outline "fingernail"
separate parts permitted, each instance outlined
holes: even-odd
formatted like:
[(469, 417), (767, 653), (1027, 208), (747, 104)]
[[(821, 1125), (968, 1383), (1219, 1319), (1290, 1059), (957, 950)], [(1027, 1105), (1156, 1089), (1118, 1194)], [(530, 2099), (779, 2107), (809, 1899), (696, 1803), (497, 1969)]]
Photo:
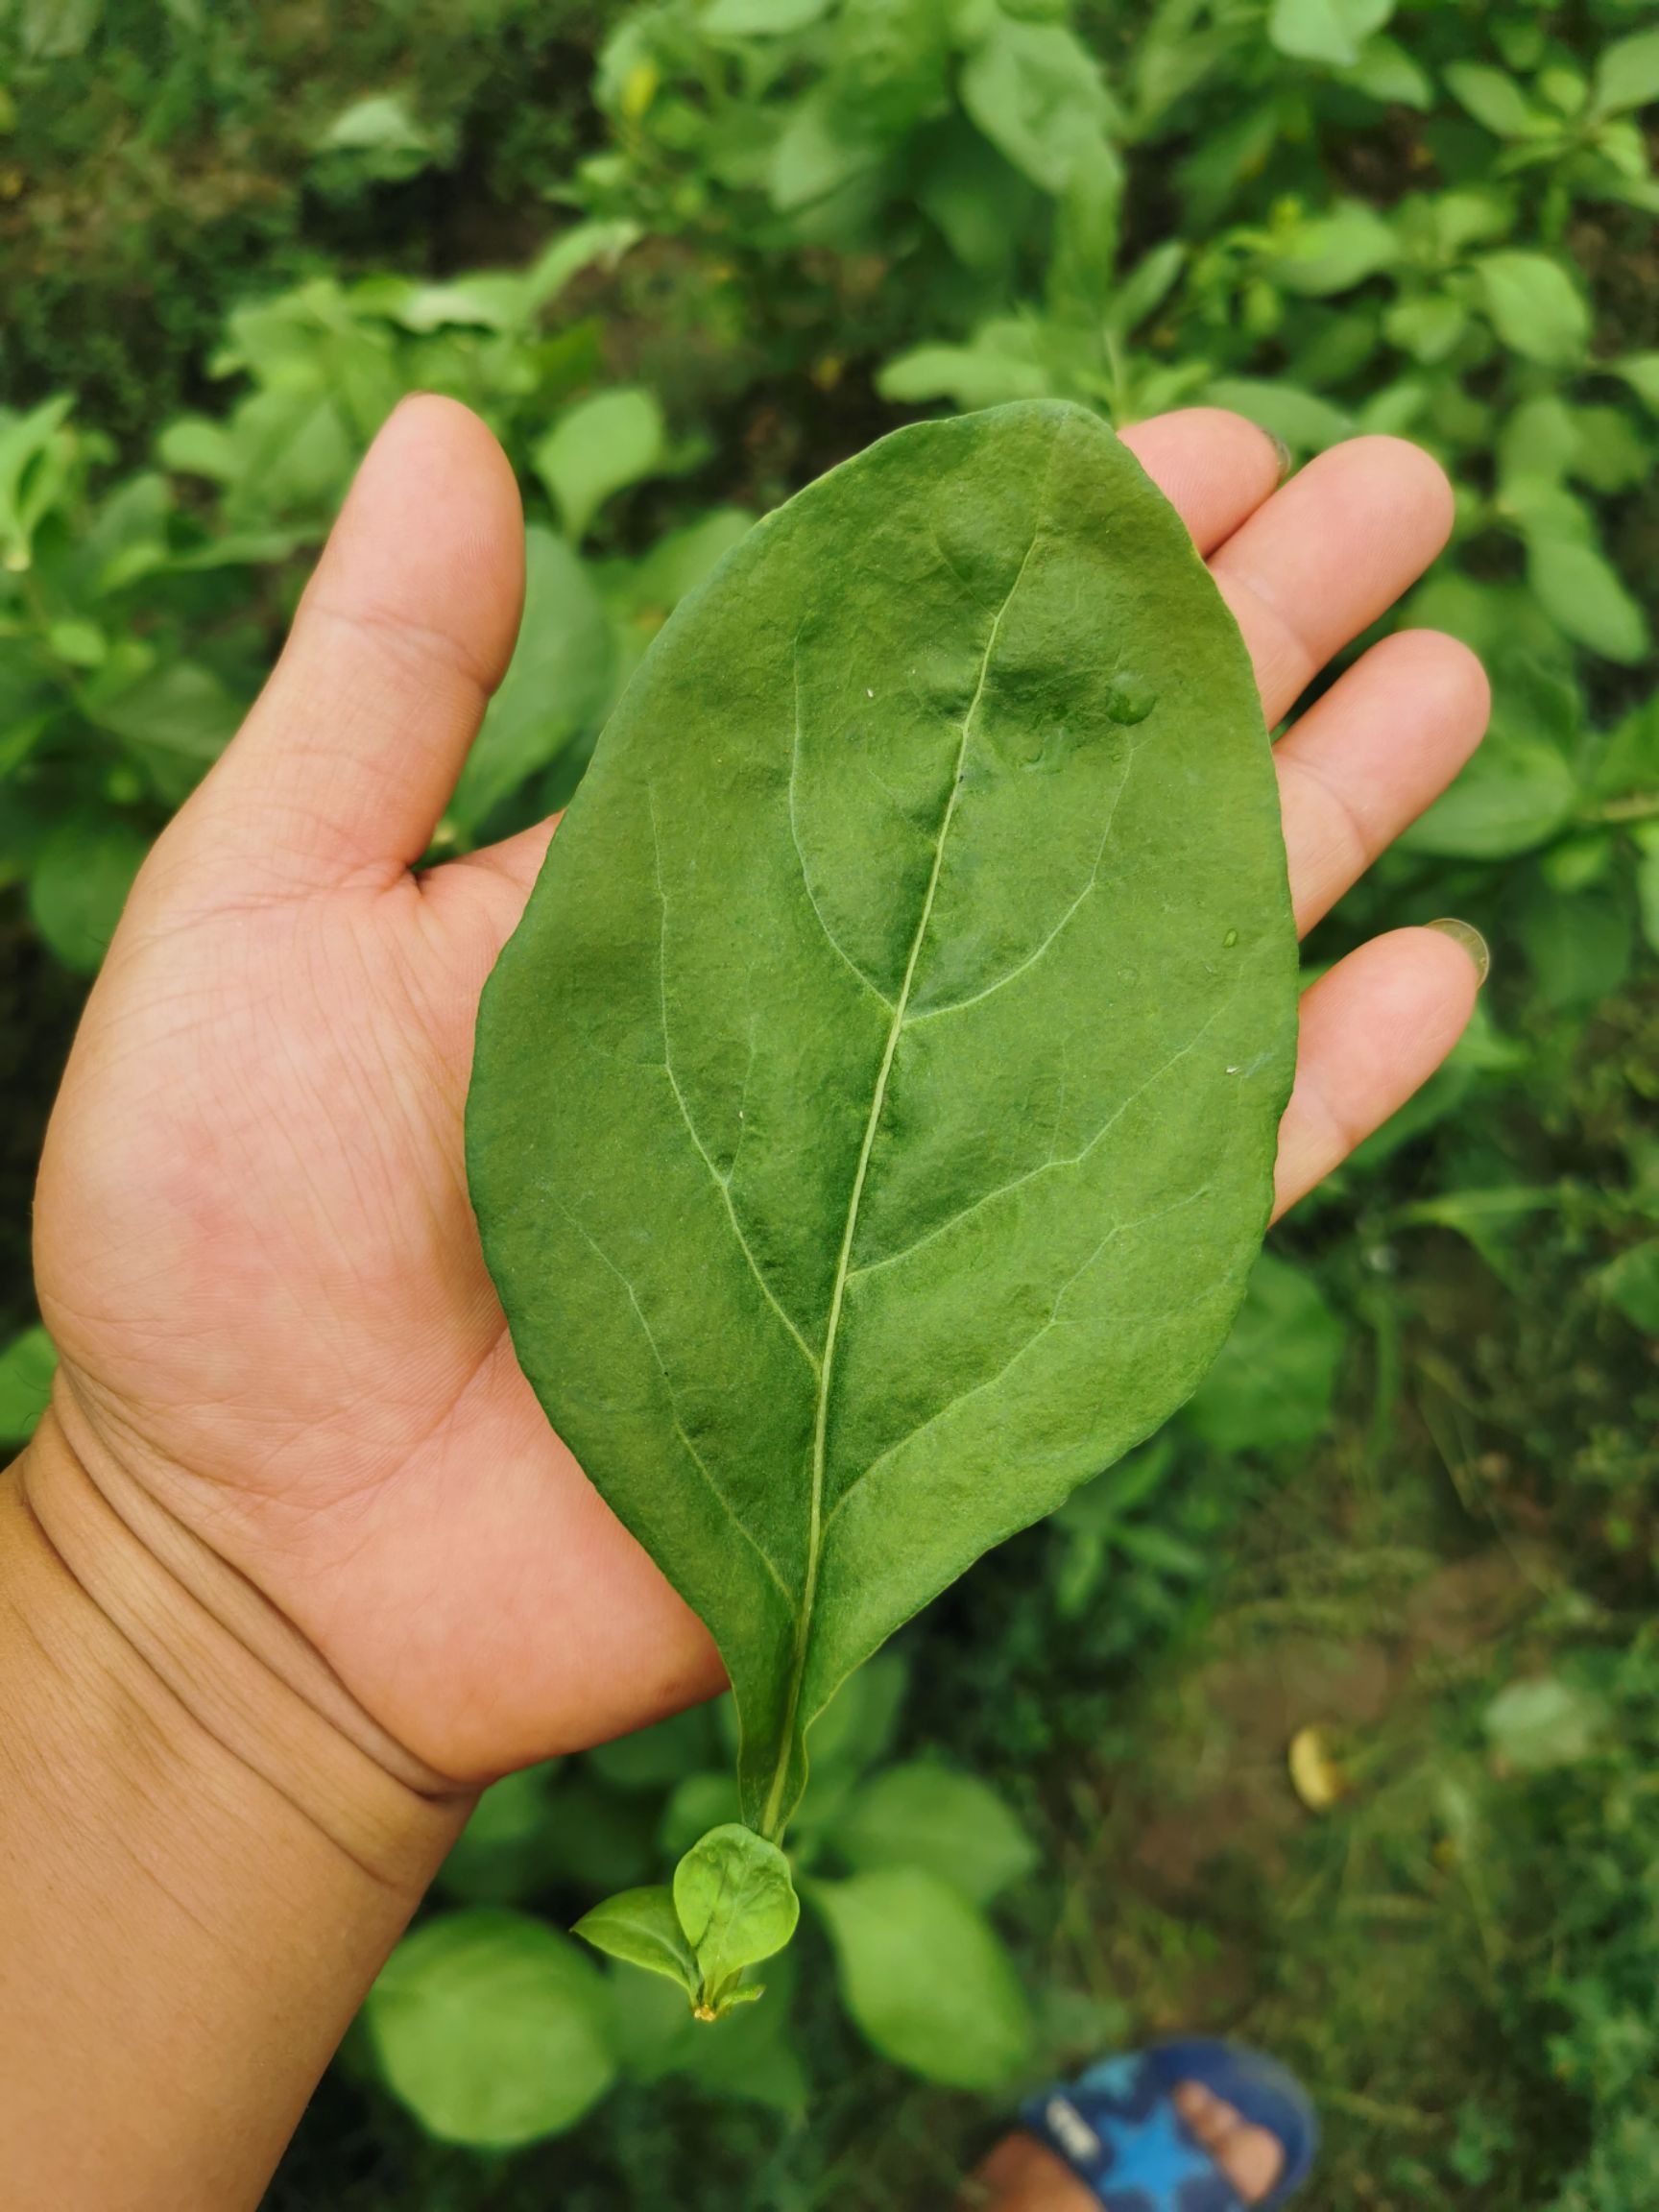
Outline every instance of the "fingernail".
[(1289, 478), (1295, 468), (1294, 454), (1288, 445), (1281, 436), (1269, 433), (1279, 458), (1278, 483), (1282, 485)]
[(1477, 972), (1478, 985), (1484, 985), (1491, 968), (1491, 953), (1487, 943), (1480, 931), (1467, 922), (1455, 918), (1444, 917), (1430, 922), (1427, 926), (1452, 939), (1467, 953)]

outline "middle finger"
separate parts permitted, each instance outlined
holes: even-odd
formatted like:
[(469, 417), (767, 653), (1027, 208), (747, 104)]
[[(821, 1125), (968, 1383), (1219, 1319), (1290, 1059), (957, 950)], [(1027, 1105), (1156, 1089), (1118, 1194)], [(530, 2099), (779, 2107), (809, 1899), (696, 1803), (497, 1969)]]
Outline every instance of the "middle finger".
[(1243, 634), (1254, 663), (1269, 728), (1279, 722), (1328, 660), (1390, 608), (1443, 550), (1453, 523), (1453, 495), (1444, 472), (1425, 451), (1401, 440), (1372, 435), (1327, 450), (1265, 502), (1210, 557), (1211, 570)]

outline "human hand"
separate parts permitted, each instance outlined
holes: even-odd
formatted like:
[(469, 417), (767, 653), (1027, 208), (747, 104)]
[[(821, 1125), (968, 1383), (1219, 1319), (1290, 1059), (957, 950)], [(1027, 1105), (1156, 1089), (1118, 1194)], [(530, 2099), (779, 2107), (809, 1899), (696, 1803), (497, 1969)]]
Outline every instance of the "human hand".
[[(400, 407), (365, 464), (268, 686), (236, 740), (154, 849), (93, 992), (49, 1132), (38, 1200), (36, 1267), (42, 1311), (63, 1358), (53, 1421), (95, 1482), (131, 1485), (233, 1567), (295, 1625), (377, 1724), (437, 1773), (466, 1784), (637, 1725), (719, 1686), (719, 1668), (705, 1632), (594, 1494), (523, 1382), (479, 1250), (462, 1166), (462, 1120), (478, 992), (535, 879), (552, 826), (416, 875), (517, 627), (523, 537), (513, 476), (483, 424), (452, 402), (423, 397)], [(1243, 629), (1274, 725), (1329, 658), (1385, 610), (1437, 554), (1451, 525), (1451, 494), (1431, 460), (1395, 440), (1361, 439), (1323, 456), (1282, 491), (1271, 443), (1240, 419), (1202, 409), (1140, 425), (1127, 440), (1183, 514)], [(1301, 926), (1309, 927), (1461, 766), (1484, 729), (1488, 692), (1474, 658), (1453, 640), (1419, 632), (1374, 647), (1278, 746), (1292, 888)], [(1305, 997), (1298, 1083), (1280, 1134), (1280, 1208), (1304, 1193), (1431, 1074), (1465, 1025), (1479, 979), (1466, 951), (1444, 934), (1414, 928), (1380, 938), (1338, 965)]]

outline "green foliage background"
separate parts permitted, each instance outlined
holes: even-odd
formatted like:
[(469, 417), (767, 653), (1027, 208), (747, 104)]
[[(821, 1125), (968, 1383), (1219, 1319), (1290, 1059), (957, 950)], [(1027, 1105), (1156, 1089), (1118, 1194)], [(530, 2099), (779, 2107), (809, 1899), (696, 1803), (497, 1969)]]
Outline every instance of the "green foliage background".
[(308, 0), (10, 0), (0, 15), (0, 1434), (22, 1435), (51, 1365), (30, 1310), (25, 1242), (32, 1160), (77, 1004), (145, 845), (236, 726), (367, 439), (405, 390), (452, 391), (487, 416), (520, 469), (532, 536), (525, 638), (439, 845), (494, 836), (566, 798), (618, 687), (673, 602), (767, 506), (887, 426), (937, 408), (1061, 392), (1125, 421), (1195, 400), (1239, 407), (1306, 456), (1358, 429), (1402, 432), (1444, 459), (1460, 493), (1455, 546), (1405, 613), (1466, 636), (1493, 668), (1498, 711), (1481, 758), (1309, 945), (1316, 964), (1381, 926), (1457, 912), (1487, 931), (1495, 980), (1455, 1061), (1275, 1244), (1232, 1349), (1177, 1424), (948, 1597), (825, 1719), (801, 1839), (810, 1924), (764, 2004), (694, 2039), (641, 1978), (604, 1974), (556, 1934), (618, 1879), (653, 1880), (722, 1811), (720, 1716), (703, 1716), (493, 1791), (309, 2117), (271, 2199), (276, 2206), (891, 2206), (946, 2200), (1017, 2089), (1111, 2041), (1188, 2026), (1253, 2035), (1296, 2063), (1326, 2109), (1331, 2203), (1628, 2212), (1659, 2203), (1658, 1659), (1651, 1634), (1659, 1403), (1659, 710), (1652, 645), (1659, 556), (1659, 12), (1644, 0), (679, 0), (635, 8), (558, 0), (397, 0), (348, 12)]

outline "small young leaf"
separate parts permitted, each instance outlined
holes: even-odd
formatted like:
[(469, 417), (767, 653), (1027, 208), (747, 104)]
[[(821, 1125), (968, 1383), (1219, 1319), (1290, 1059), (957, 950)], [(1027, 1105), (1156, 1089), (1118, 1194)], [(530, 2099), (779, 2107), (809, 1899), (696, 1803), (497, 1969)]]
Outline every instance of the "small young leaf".
[(1624, 113), (1659, 101), (1659, 28), (1634, 34), (1603, 49), (1597, 65), (1594, 99), (1597, 110), (1603, 115)]
[(1528, 540), (1527, 577), (1540, 602), (1572, 638), (1608, 659), (1628, 665), (1642, 661), (1647, 650), (1650, 636), (1646, 614), (1611, 564), (1593, 546), (1559, 538), (1536, 536)]
[(587, 568), (565, 541), (542, 526), (526, 531), (525, 600), (517, 645), (506, 676), (492, 700), (450, 803), (449, 817), (469, 833), (476, 832), (494, 807), (530, 777), (548, 765), (585, 724), (594, 723), (603, 715), (615, 654), (608, 615)]
[(1560, 752), (1546, 740), (1507, 730), (1496, 722), (1491, 733), (1449, 790), (1409, 829), (1401, 842), (1411, 852), (1446, 857), (1496, 860), (1532, 850), (1554, 836), (1572, 816), (1578, 794), (1573, 770)]
[(482, 2149), (505, 2150), (568, 2129), (607, 2091), (615, 2074), (603, 1985), (595, 1968), (574, 1943), (538, 1920), (511, 1912), (476, 1909), (430, 1920), (400, 1943), (366, 1999), (364, 2018), (386, 2082), (435, 2137)]
[(620, 387), (599, 394), (571, 407), (537, 446), (531, 459), (558, 510), (566, 535), (574, 544), (584, 538), (596, 513), (612, 495), (660, 471), (666, 459), (666, 431), (655, 395), (641, 387)]
[(1016, 399), (1044, 397), (1051, 390), (1051, 373), (1030, 349), (1022, 352), (1004, 347), (995, 333), (979, 335), (971, 346), (922, 345), (897, 356), (883, 367), (877, 379), (879, 396), (901, 405), (948, 398), (965, 410), (999, 405)]
[(1393, 227), (1366, 204), (1351, 201), (1313, 220), (1301, 225), (1286, 235), (1273, 267), (1274, 277), (1283, 288), (1310, 297), (1323, 297), (1350, 290), (1397, 261), (1401, 249)]
[(1654, 463), (1654, 446), (1637, 425), (1628, 409), (1596, 404), (1572, 410), (1578, 439), (1571, 469), (1575, 478), (1609, 497), (1644, 484)]
[[(1615, 799), (1628, 795), (1659, 792), (1659, 689), (1634, 707), (1606, 733), (1593, 760), (1588, 780), (1591, 792), (1599, 799)], [(1653, 823), (1637, 826), (1638, 839), (1652, 833)]]
[(919, 1762), (888, 1768), (863, 1787), (828, 1832), (830, 1842), (858, 1870), (900, 1865), (919, 1866), (950, 1882), (974, 1904), (983, 1906), (1032, 1871), (1039, 1854), (1024, 1829), (1000, 1797), (978, 1777)]
[(1288, 57), (1350, 68), (1359, 60), (1364, 41), (1387, 23), (1394, 11), (1395, 0), (1273, 0), (1268, 22), (1269, 38), (1279, 51)]
[(1391, 37), (1377, 35), (1366, 41), (1356, 63), (1343, 72), (1343, 81), (1371, 99), (1386, 105), (1407, 107), (1425, 114), (1434, 107), (1435, 89), (1432, 79), (1407, 48)]
[(99, 702), (92, 714), (99, 726), (120, 737), (144, 764), (159, 797), (172, 806), (181, 803), (235, 733), (245, 708), (207, 669), (181, 660), (155, 671), (112, 697)]
[(802, 30), (820, 19), (828, 11), (830, 0), (710, 0), (697, 21), (700, 32), (710, 36), (779, 36)]
[(336, 115), (317, 138), (318, 150), (389, 153), (418, 156), (422, 164), (431, 148), (430, 136), (399, 93), (385, 93), (363, 97)]
[(914, 185), (917, 204), (939, 228), (956, 258), (978, 276), (994, 278), (1007, 272), (1022, 227), (1022, 214), (1036, 190), (1005, 161), (989, 151), (981, 134), (964, 118), (952, 118), (932, 131)]
[(1273, 381), (1233, 377), (1213, 379), (1203, 395), (1212, 403), (1241, 414), (1299, 452), (1318, 452), (1352, 436), (1355, 426), (1351, 418), (1330, 402), (1297, 387)]
[(671, 1888), (662, 1885), (627, 1889), (603, 1901), (576, 1922), (572, 1932), (606, 1954), (676, 1982), (694, 2000), (700, 1984), (698, 1961), (681, 1925)]
[(1491, 133), (1505, 140), (1523, 140), (1537, 134), (1540, 119), (1516, 81), (1503, 71), (1486, 64), (1464, 60), (1449, 63), (1444, 73), (1446, 84), (1464, 108)]
[(730, 1822), (706, 1836), (678, 1863), (673, 1879), (673, 1903), (700, 1972), (704, 2001), (713, 2007), (733, 2001), (735, 1980), (744, 1967), (768, 1959), (787, 1945), (798, 1922), (800, 1906), (783, 1852), (743, 1825)]
[(1173, 288), (1189, 259), (1190, 250), (1185, 242), (1173, 238), (1151, 250), (1114, 285), (1106, 304), (1105, 320), (1112, 331), (1129, 335), (1155, 313)]
[(1511, 1683), (1492, 1700), (1484, 1715), (1485, 1731), (1495, 1755), (1504, 1766), (1522, 1773), (1543, 1772), (1573, 1765), (1590, 1755), (1607, 1725), (1609, 1715), (1603, 1702), (1589, 1691), (1552, 1674)]
[(960, 98), (969, 116), (1018, 170), (1053, 197), (1064, 195), (1086, 153), (1103, 146), (1112, 108), (1096, 60), (1071, 31), (1060, 24), (1022, 21), (998, 12), (990, 36), (970, 56), (961, 72)]
[(1643, 937), (1649, 950), (1659, 954), (1659, 832), (1650, 822), (1638, 831), (1637, 894), (1639, 914)]
[(856, 2024), (878, 2052), (928, 2080), (966, 2089), (991, 2090), (1004, 2085), (1026, 2063), (1033, 2035), (1029, 2008), (1005, 1949), (979, 1911), (947, 1882), (920, 1867), (876, 1869), (841, 1882), (814, 1882), (810, 1901), (828, 1927), (836, 1956), (843, 2000)]
[(1659, 417), (1659, 351), (1627, 355), (1605, 363), (1607, 371), (1626, 381), (1650, 412)]
[(882, 140), (869, 132), (825, 86), (797, 103), (772, 152), (768, 180), (773, 205), (784, 214), (803, 210), (825, 199), (879, 163), (885, 151)]
[(1399, 300), (1384, 317), (1384, 328), (1390, 343), (1410, 353), (1419, 362), (1431, 366), (1444, 361), (1455, 349), (1469, 327), (1470, 314), (1463, 302), (1448, 294), (1435, 293)]
[(105, 0), (28, 0), (28, 4), (14, 12), (23, 54), (30, 60), (66, 60), (82, 53), (90, 42), (105, 12)]
[(1547, 256), (1529, 252), (1507, 251), (1484, 255), (1475, 263), (1487, 313), (1503, 343), (1525, 357), (1550, 367), (1575, 368), (1584, 358), (1591, 331), (1591, 311), (1564, 267)]

